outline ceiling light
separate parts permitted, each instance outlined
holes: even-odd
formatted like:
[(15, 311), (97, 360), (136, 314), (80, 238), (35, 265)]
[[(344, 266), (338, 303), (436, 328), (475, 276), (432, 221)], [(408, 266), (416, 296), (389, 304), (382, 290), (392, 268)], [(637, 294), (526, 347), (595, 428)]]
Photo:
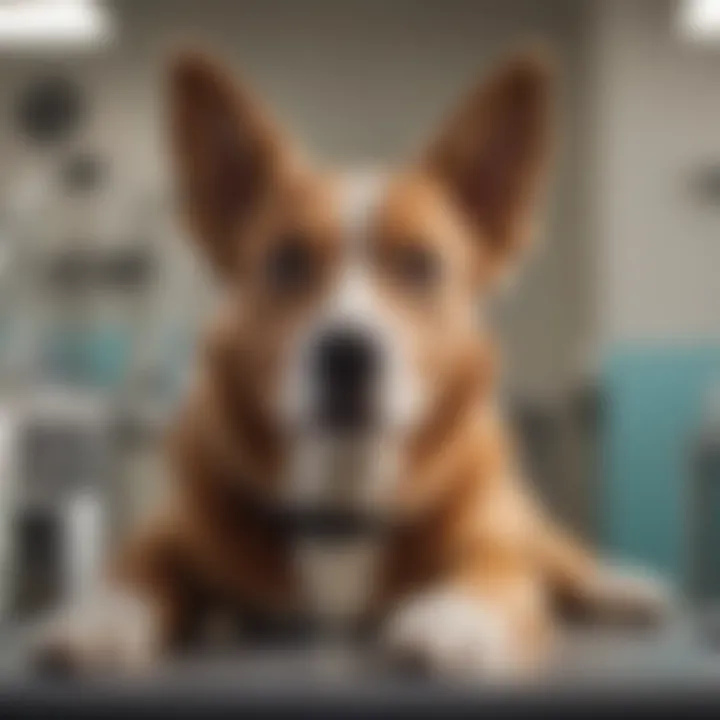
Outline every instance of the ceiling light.
[(685, 38), (696, 41), (705, 41), (720, 40), (720, 0), (683, 0), (679, 7), (679, 18), (680, 30)]
[(4, 0), (0, 0), (0, 48), (38, 48), (73, 47), (103, 43), (111, 38), (112, 26), (111, 19), (107, 9), (93, 0)]

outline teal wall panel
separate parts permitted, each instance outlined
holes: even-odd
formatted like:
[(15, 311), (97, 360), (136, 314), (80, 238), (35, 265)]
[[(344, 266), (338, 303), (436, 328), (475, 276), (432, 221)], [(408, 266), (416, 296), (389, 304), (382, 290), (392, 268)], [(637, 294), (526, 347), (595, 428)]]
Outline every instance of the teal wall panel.
[(674, 346), (640, 344), (616, 349), (605, 362), (602, 380), (604, 405), (601, 433), (602, 487), (601, 531), (607, 550), (615, 556), (642, 561), (668, 574), (679, 584), (686, 580), (689, 500), (692, 489), (692, 443), (710, 387), (720, 382), (720, 345)]

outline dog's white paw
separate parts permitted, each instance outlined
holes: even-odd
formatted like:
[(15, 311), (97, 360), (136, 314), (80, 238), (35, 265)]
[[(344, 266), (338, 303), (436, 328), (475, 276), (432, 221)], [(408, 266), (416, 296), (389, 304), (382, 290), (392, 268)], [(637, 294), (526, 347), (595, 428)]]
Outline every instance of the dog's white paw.
[(589, 595), (590, 609), (601, 618), (613, 620), (636, 622), (654, 622), (662, 619), (669, 614), (674, 605), (674, 597), (671, 587), (663, 578), (644, 569), (629, 566), (609, 565), (599, 575), (597, 581), (590, 589)]
[(31, 649), (31, 661), (38, 669), (53, 673), (81, 674), (107, 670), (134, 671), (147, 667), (157, 657), (160, 624), (157, 612), (149, 603), (134, 595), (117, 591), (107, 591), (90, 600), (55, 614), (40, 629)]
[(515, 654), (508, 627), (499, 614), (480, 600), (458, 589), (447, 588), (415, 596), (399, 607), (391, 617), (388, 625), (386, 639), (391, 653), (396, 658), (418, 664), (432, 673), (456, 678), (487, 677), (506, 677), (512, 675), (517, 666)]

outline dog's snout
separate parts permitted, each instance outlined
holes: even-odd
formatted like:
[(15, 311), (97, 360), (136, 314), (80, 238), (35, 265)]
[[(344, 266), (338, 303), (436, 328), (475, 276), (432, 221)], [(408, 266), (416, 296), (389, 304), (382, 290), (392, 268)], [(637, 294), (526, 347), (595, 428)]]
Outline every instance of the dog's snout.
[(319, 342), (317, 359), (319, 372), (323, 382), (347, 390), (355, 389), (372, 381), (377, 369), (377, 351), (371, 337), (357, 330), (334, 330), (327, 333)]
[(347, 427), (360, 425), (368, 422), (371, 408), (374, 382), (378, 374), (380, 362), (379, 351), (375, 339), (368, 333), (358, 329), (338, 328), (326, 332), (319, 340), (316, 347), (316, 368), (321, 396), (321, 419), (324, 424), (336, 427)]

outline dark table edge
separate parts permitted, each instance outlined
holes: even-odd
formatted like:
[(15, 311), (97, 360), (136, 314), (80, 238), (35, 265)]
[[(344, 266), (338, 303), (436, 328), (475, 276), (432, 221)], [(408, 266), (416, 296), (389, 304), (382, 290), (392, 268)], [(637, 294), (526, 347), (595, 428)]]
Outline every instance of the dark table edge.
[(557, 686), (461, 688), (423, 685), (387, 684), (368, 686), (324, 688), (312, 687), (241, 687), (233, 688), (187, 683), (180, 686), (161, 682), (137, 684), (111, 682), (75, 683), (49, 682), (0, 683), (0, 718), (44, 716), (83, 717), (112, 716), (132, 718), (136, 716), (213, 717), (271, 716), (298, 717), (373, 717), (408, 714), (414, 718), (456, 715), (491, 718), (512, 715), (546, 717), (597, 716), (618, 719), (619, 713), (655, 717), (665, 713), (720, 716), (720, 681), (704, 680), (666, 682), (598, 682)]

